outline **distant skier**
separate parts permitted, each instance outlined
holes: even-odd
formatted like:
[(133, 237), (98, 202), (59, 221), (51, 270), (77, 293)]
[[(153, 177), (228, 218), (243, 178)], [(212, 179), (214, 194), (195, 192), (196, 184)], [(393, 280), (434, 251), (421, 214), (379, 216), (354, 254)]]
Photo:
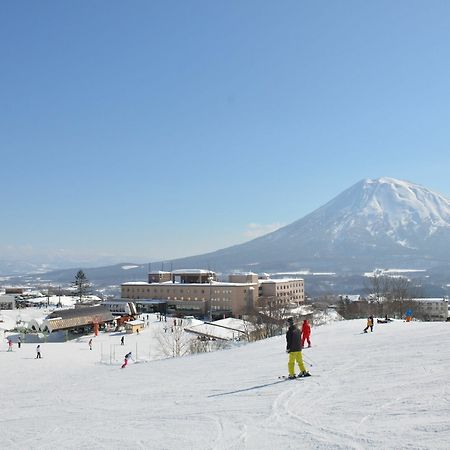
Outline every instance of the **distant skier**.
[(126, 354), (124, 358), (124, 362), (121, 367), (122, 369), (126, 367), (128, 364), (128, 360), (131, 358), (132, 352), (130, 352)]
[(8, 350), (6, 351), (10, 352), (12, 351), (13, 343), (11, 339), (8, 339)]
[(124, 346), (124, 336), (122, 336), (121, 339), (121, 346)]
[(299, 377), (305, 377), (310, 376), (309, 372), (306, 369), (303, 362), (301, 350), (301, 332), (298, 327), (294, 325), (294, 321), (292, 317), (288, 319), (289, 328), (286, 333), (286, 337), (287, 345), (286, 350), (289, 354), (288, 368), (289, 374), (288, 378), (292, 379), (296, 378), (295, 373), (295, 362), (297, 362), (300, 370)]
[(369, 316), (367, 320), (367, 325), (365, 329), (363, 330), (365, 334), (367, 331), (370, 327), (372, 333), (373, 331), (373, 327), (374, 323), (373, 316)]
[(89, 343), (89, 349), (92, 350), (93, 343), (92, 338), (90, 339), (88, 345)]
[(39, 343), (36, 348), (36, 359), (40, 359), (41, 357), (41, 351)]
[(301, 334), (302, 334), (301, 343), (302, 349), (304, 346), (306, 340), (308, 344), (308, 347), (311, 347), (310, 335), (311, 333), (311, 328), (309, 323), (308, 320), (304, 320), (302, 325)]
[(18, 342), (17, 340), (18, 344), (18, 347), (20, 350), (22, 342), (20, 335), (18, 338)]

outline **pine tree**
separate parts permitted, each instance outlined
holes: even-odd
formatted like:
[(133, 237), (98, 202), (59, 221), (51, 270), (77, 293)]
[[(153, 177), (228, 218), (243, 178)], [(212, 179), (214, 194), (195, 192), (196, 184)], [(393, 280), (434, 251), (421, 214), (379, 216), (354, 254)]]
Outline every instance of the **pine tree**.
[(91, 289), (91, 285), (85, 274), (82, 270), (79, 270), (76, 275), (75, 278), (76, 279), (72, 282), (72, 286), (76, 289), (76, 294), (79, 298), (79, 302), (83, 301), (82, 300), (83, 295), (87, 295), (90, 291)]

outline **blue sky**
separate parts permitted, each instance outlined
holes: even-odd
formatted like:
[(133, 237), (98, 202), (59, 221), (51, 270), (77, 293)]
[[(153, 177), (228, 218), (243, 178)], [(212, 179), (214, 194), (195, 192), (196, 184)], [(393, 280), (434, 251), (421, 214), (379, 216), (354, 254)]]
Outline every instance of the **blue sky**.
[(446, 1), (251, 1), (94, 1), (90, 2), (30, 1), (2, 2), (0, 6), (0, 122), (2, 231), (0, 235), (0, 251), (4, 258), (52, 259), (56, 257), (100, 263), (106, 261), (145, 261), (198, 254), (236, 244), (305, 216), (362, 178), (387, 176), (416, 182), (450, 197), (449, 111), (450, 107), (450, 2)]

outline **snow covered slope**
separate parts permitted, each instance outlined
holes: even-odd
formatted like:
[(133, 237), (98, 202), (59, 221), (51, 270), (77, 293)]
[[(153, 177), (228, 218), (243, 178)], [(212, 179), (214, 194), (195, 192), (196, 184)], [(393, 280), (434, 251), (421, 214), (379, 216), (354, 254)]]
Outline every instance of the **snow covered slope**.
[[(2, 449), (189, 449), (436, 449), (447, 449), (450, 441), (450, 411), (448, 374), (450, 370), (449, 323), (412, 323), (398, 322), (376, 325), (373, 333), (361, 334), (365, 320), (339, 322), (314, 328), (312, 332), (313, 347), (302, 352), (314, 377), (291, 381), (279, 381), (278, 376), (287, 373), (284, 336), (278, 337), (233, 349), (183, 358), (161, 360), (148, 363), (132, 363), (122, 371), (118, 365), (100, 364), (100, 346), (115, 338), (102, 334), (94, 340), (94, 349), (89, 352), (86, 337), (78, 342), (43, 345), (43, 360), (34, 359), (35, 345), (27, 344), (11, 353), (6, 352), (7, 345), (3, 344), (0, 353), (0, 394), (2, 409), (0, 432), (0, 445)], [(148, 339), (143, 331), (139, 336), (128, 336), (123, 351), (133, 350), (138, 339)]]

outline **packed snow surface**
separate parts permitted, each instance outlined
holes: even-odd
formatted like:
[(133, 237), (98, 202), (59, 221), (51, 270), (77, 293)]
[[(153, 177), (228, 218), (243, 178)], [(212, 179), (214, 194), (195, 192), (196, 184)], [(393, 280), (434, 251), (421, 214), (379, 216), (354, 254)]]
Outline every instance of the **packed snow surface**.
[[(1, 405), (0, 447), (4, 449), (276, 449), (448, 449), (450, 441), (450, 350), (449, 345), (450, 323), (395, 322), (375, 325), (373, 333), (361, 334), (366, 320), (342, 321), (312, 328), (312, 347), (302, 352), (313, 377), (284, 382), (277, 377), (288, 373), (284, 336), (216, 352), (185, 357), (133, 362), (121, 370), (119, 361), (109, 364), (101, 361), (101, 352), (114, 347), (121, 356), (137, 347), (156, 346), (152, 326), (164, 326), (151, 315), (152, 324), (138, 335), (125, 335), (125, 346), (119, 346), (121, 333), (102, 333), (94, 339), (93, 351), (88, 346), (89, 336), (65, 343), (41, 344), (43, 359), (35, 359), (35, 344), (25, 344), (8, 353), (5, 339), (0, 348)], [(157, 354), (157, 349), (152, 347), (148, 354)]]

